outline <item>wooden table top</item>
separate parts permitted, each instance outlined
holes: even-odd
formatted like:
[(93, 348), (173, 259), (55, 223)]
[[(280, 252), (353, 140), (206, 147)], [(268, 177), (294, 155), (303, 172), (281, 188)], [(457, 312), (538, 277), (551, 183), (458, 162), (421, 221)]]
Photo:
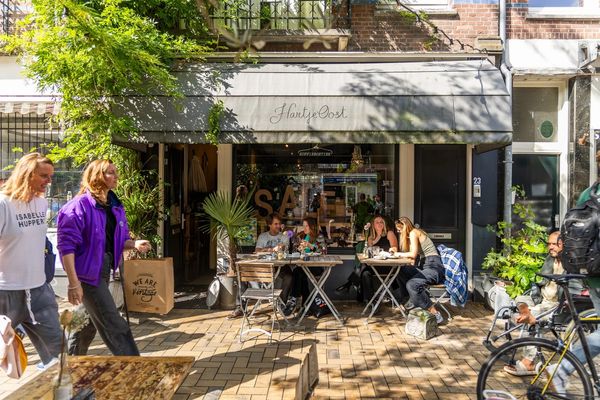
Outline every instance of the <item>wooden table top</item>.
[(322, 255), (318, 256), (309, 256), (308, 260), (304, 260), (303, 258), (286, 258), (281, 260), (275, 259), (269, 259), (271, 260), (256, 258), (245, 258), (237, 261), (236, 264), (244, 266), (245, 265), (262, 265), (264, 266), (269, 265), (274, 267), (278, 267), (291, 264), (297, 265), (301, 265), (309, 267), (313, 266), (315, 267), (319, 266), (330, 267), (341, 264), (343, 264), (343, 260), (339, 256), (333, 255)]
[(366, 264), (370, 266), (397, 266), (412, 265), (414, 264), (414, 260), (410, 258), (393, 258), (381, 259), (369, 258), (362, 255), (358, 255), (359, 262)]
[[(194, 357), (143, 357), (125, 356), (121, 357), (113, 356), (68, 356), (68, 363), (74, 388), (74, 394), (78, 393), (82, 388), (92, 386), (97, 399), (171, 399), (189, 372), (194, 362)], [(28, 382), (10, 395), (10, 399), (53, 399), (53, 384), (59, 372), (59, 365), (57, 364)]]

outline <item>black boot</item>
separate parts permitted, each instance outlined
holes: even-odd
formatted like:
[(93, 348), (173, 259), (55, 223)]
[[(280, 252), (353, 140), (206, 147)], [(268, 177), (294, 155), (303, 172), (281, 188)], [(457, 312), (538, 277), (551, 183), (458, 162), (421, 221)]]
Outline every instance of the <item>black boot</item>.
[(335, 290), (337, 293), (341, 293), (348, 292), (351, 286), (353, 286), (353, 282), (349, 281), (347, 281), (347, 282), (336, 288)]

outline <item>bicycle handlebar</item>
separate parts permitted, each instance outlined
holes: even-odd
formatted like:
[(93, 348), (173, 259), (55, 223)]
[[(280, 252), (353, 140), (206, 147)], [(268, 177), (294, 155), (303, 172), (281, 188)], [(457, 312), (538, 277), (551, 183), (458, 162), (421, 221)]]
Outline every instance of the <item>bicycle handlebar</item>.
[(587, 279), (589, 275), (579, 274), (548, 274), (536, 273), (536, 275), (540, 276), (549, 280), (554, 281), (559, 284), (567, 284), (569, 280), (578, 279)]

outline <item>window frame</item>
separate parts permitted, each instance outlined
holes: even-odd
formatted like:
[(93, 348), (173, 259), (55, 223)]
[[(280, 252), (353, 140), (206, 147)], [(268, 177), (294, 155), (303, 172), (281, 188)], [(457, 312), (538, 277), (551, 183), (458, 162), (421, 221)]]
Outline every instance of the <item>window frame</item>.
[(513, 88), (558, 88), (558, 94), (557, 135), (557, 142), (513, 142), (512, 149), (514, 154), (525, 155), (555, 155), (559, 156), (558, 186), (559, 199), (559, 220), (567, 211), (568, 188), (569, 178), (568, 150), (569, 142), (569, 125), (567, 81), (545, 80), (521, 80), (515, 79), (513, 82)]

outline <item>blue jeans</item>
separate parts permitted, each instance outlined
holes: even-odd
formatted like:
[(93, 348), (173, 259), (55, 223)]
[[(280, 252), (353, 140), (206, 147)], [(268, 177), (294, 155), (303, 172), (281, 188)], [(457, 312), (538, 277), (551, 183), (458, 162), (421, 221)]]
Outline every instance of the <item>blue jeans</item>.
[[(600, 354), (600, 330), (597, 330), (586, 336), (587, 341), (591, 357), (594, 358)], [(589, 288), (590, 297), (594, 305), (597, 315), (600, 315), (600, 288)], [(584, 364), (587, 362), (582, 345), (579, 343), (573, 348), (572, 352), (577, 358), (580, 361)], [(574, 371), (574, 367), (571, 363), (567, 362), (561, 364), (561, 369), (568, 374), (570, 374)]]

